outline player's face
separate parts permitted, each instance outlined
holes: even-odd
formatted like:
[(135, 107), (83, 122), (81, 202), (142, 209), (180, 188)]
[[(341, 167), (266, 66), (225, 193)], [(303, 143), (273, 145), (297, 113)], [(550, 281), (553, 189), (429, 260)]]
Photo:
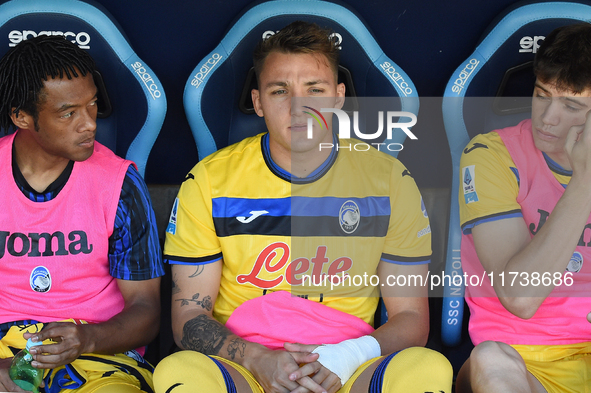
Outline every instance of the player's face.
[(50, 157), (61, 158), (77, 161), (84, 161), (92, 155), (96, 131), (97, 103), (97, 89), (94, 83), (92, 75), (89, 74), (70, 79), (66, 77), (50, 79), (44, 82), (44, 87), (41, 93), (42, 98), (38, 108), (38, 120), (34, 131), (29, 132), (42, 152)]
[(309, 116), (303, 112), (308, 110), (303, 105), (314, 107), (318, 111), (323, 107), (341, 108), (346, 90), (343, 84), (337, 84), (335, 74), (328, 64), (326, 57), (321, 54), (296, 54), (273, 52), (266, 58), (260, 75), (259, 90), (253, 90), (253, 102), (257, 115), (264, 117), (270, 136), (270, 147), (273, 154), (283, 154), (319, 152), (319, 143), (332, 143), (332, 129), (331, 124), (332, 116), (324, 116), (329, 126), (320, 127), (315, 121), (313, 136), (310, 140), (307, 134), (307, 120)]
[(591, 108), (591, 90), (585, 90), (578, 94), (563, 90), (557, 90), (553, 83), (543, 83), (537, 79), (535, 86), (532, 103), (532, 127), (533, 137), (536, 147), (566, 169), (570, 169), (570, 164), (564, 152), (564, 148), (567, 135), (571, 127), (584, 124), (586, 120), (586, 114)]

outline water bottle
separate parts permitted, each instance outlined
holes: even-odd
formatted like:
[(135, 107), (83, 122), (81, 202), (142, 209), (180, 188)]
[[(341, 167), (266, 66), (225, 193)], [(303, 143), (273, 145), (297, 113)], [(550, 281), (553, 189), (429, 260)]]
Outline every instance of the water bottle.
[(39, 345), (42, 345), (42, 342), (34, 342), (29, 339), (28, 340), (25, 348), (15, 355), (11, 363), (9, 374), (14, 383), (24, 390), (39, 393), (38, 389), (42, 381), (44, 373), (44, 370), (35, 368), (30, 364), (34, 357), (29, 352), (31, 347)]

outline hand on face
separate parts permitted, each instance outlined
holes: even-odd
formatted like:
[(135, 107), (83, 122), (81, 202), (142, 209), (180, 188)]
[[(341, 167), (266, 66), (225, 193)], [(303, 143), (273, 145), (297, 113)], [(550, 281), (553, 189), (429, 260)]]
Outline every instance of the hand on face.
[(535, 86), (532, 102), (532, 134), (536, 147), (547, 155), (564, 169), (569, 170), (573, 169), (569, 149), (577, 139), (577, 133), (581, 132), (584, 128), (587, 113), (591, 108), (591, 90), (587, 89), (579, 93), (575, 93), (567, 89), (558, 89), (554, 83), (547, 83), (537, 80)]
[(591, 111), (587, 112), (586, 121), (584, 125), (572, 126), (569, 130), (567, 135), (564, 149), (570, 163), (574, 175), (581, 176), (585, 176), (585, 179), (591, 180)]

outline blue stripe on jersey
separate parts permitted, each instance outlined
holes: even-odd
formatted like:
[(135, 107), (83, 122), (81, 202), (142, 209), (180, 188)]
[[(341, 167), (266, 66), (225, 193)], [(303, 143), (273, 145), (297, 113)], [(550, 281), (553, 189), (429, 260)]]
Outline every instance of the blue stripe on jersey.
[(519, 173), (517, 169), (518, 168), (512, 167), (510, 167), (510, 169), (514, 174), (516, 177), (516, 179), (519, 187), (520, 184), (520, 178)]
[(225, 383), (227, 392), (230, 393), (236, 393), (237, 391), (233, 380), (226, 368), (216, 359), (210, 356), (207, 356), (217, 365), (221, 372)]
[(463, 225), (462, 228), (463, 234), (470, 235), (473, 228), (478, 225), (486, 222), (490, 222), (498, 220), (516, 217), (523, 217), (522, 211), (518, 210), (519, 211), (514, 211), (503, 213), (493, 215), (473, 220)]
[(155, 216), (152, 208), (149, 193), (145, 183), (134, 166), (130, 165), (125, 176), (115, 219), (114, 231), (110, 239), (109, 261), (110, 265), (110, 274), (117, 279), (132, 280), (144, 280), (162, 276), (165, 274), (162, 262), (160, 246)]
[(386, 262), (401, 265), (417, 265), (428, 264), (431, 262), (430, 258), (424, 256), (415, 258), (405, 257), (392, 255), (383, 253), (380, 259)]
[(291, 178), (291, 174), (276, 164), (272, 159), (270, 149), (269, 135), (268, 133), (262, 136), (262, 150), (263, 156), (267, 158), (267, 162), (271, 165), (271, 169), (279, 173), (282, 177), (287, 178)]
[[(272, 171), (280, 174), (282, 178), (291, 179), (297, 179), (297, 178), (284, 169), (277, 165), (272, 158), (270, 150), (269, 134), (268, 133), (262, 136), (262, 151), (264, 156), (271, 167)], [(313, 181), (320, 177), (325, 171), (327, 167), (331, 166), (336, 158), (337, 154), (337, 149), (331, 149), (330, 153), (326, 160), (317, 168), (308, 175), (305, 179)], [(334, 146), (338, 145), (338, 137), (333, 132), (333, 144)]]
[(212, 198), (212, 218), (222, 218), (245, 217), (245, 219), (252, 215), (250, 211), (266, 211), (265, 215), (278, 217), (291, 215), (291, 198), (266, 198), (256, 199), (219, 197), (221, 198)]
[(381, 393), (382, 391), (383, 381), (385, 372), (388, 365), (394, 356), (398, 354), (400, 351), (391, 354), (383, 359), (377, 367), (374, 372), (370, 381), (370, 384), (368, 389), (368, 393)]
[(380, 197), (372, 196), (361, 198), (341, 198), (328, 196), (319, 198), (309, 197), (292, 197), (292, 212), (293, 216), (318, 216), (339, 217), (341, 208), (346, 202), (350, 201), (354, 202), (358, 206), (361, 217), (383, 216), (389, 216), (391, 211), (390, 200), (387, 196)]
[(250, 213), (266, 211), (260, 215), (279, 217), (285, 216), (298, 217), (312, 216), (339, 217), (341, 208), (347, 201), (353, 201), (358, 206), (361, 217), (389, 216), (391, 212), (390, 201), (389, 197), (368, 196), (370, 197), (358, 198), (318, 197), (291, 197), (270, 199), (266, 198), (257, 199), (220, 197), (212, 199), (212, 217), (217, 218), (228, 218), (243, 217), (247, 219), (257, 213)]
[(218, 253), (210, 256), (194, 258), (164, 255), (164, 263), (172, 264), (187, 265), (204, 265), (212, 263), (220, 260), (223, 258), (222, 253)]
[(546, 153), (542, 152), (543, 155), (549, 168), (554, 172), (560, 175), (567, 176), (572, 176), (572, 170), (570, 171), (563, 168), (557, 163), (549, 157)]

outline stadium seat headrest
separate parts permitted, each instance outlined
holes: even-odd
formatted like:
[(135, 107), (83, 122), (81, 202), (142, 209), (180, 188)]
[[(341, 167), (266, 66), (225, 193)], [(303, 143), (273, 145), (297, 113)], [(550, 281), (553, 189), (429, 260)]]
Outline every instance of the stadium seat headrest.
[(151, 70), (135, 53), (117, 23), (101, 5), (89, 1), (71, 0), (12, 0), (0, 5), (0, 37), (7, 37), (7, 45), (0, 47), (0, 57), (4, 55), (9, 49), (24, 40), (39, 35), (61, 35), (89, 52), (95, 61), (99, 72), (94, 78), (99, 90), (99, 114), (97, 122), (97, 140), (107, 146), (119, 155), (135, 161), (143, 176), (148, 155), (161, 128), (166, 110), (166, 99), (160, 82)]
[[(400, 110), (418, 113), (418, 96), (414, 86), (407, 75), (391, 60), (385, 55), (365, 25), (353, 11), (343, 5), (328, 1), (318, 0), (279, 0), (255, 3), (238, 17), (218, 46), (199, 63), (188, 80), (185, 88), (184, 103), (186, 115), (195, 138), (200, 159), (223, 147), (264, 131), (264, 121), (253, 113), (250, 90), (257, 85), (252, 68), (253, 62), (252, 57), (255, 46), (262, 39), (274, 34), (290, 23), (298, 20), (315, 23), (332, 31), (332, 38), (340, 49), (340, 82), (347, 84), (347, 96), (352, 98), (356, 96), (371, 97), (409, 97), (408, 101), (399, 99)], [(350, 100), (349, 106), (356, 100)]]

